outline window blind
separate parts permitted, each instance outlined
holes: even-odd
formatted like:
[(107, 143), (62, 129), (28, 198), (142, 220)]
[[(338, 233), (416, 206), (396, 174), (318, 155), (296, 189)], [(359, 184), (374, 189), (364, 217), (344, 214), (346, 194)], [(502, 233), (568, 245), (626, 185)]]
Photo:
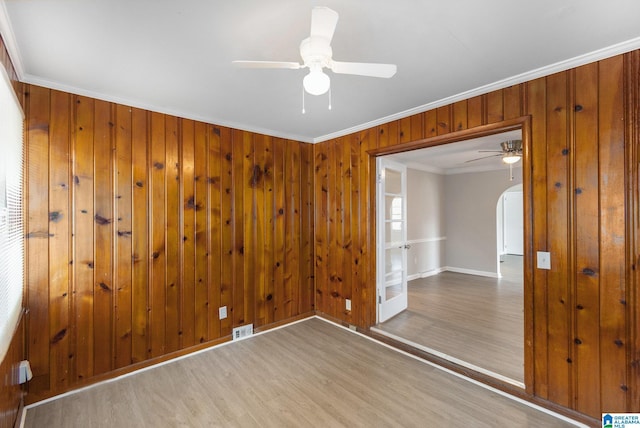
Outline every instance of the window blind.
[(5, 70), (0, 65), (0, 146), (0, 362), (4, 359), (9, 346), (21, 312), (23, 293), (24, 255), (23, 200), (23, 113), (17, 99)]

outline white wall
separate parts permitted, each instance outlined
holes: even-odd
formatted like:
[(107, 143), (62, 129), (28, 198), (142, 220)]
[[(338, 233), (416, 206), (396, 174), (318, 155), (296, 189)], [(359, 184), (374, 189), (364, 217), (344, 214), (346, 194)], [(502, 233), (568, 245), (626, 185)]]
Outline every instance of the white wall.
[(522, 183), (521, 168), (514, 168), (514, 180), (510, 182), (508, 169), (493, 171), (448, 175), (444, 175), (408, 168), (407, 173), (407, 240), (411, 246), (407, 254), (407, 275), (409, 280), (433, 274), (445, 269), (496, 276), (498, 247), (503, 244), (498, 241), (497, 214), (497, 206), (504, 191)]
[(409, 279), (413, 279), (437, 270), (446, 265), (445, 256), (445, 201), (444, 186), (445, 176), (409, 168), (407, 172), (407, 240), (411, 246), (407, 254), (407, 274)]
[(514, 180), (510, 182), (508, 168), (503, 170), (451, 175), (446, 176), (444, 189), (446, 194), (445, 209), (447, 242), (445, 256), (448, 267), (454, 270), (469, 271), (497, 275), (497, 248), (496, 205), (502, 193), (510, 187), (522, 182), (521, 168), (513, 168)]

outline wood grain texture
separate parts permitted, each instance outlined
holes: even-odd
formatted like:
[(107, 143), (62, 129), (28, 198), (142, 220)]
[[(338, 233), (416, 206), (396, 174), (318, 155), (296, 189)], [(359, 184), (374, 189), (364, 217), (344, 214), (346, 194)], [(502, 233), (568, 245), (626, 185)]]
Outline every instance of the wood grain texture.
[(27, 410), (25, 427), (136, 426), (252, 426), (284, 427), (315, 426), (354, 426), (363, 427), (424, 426), (432, 420), (449, 427), (491, 427), (502, 421), (509, 421), (509, 426), (530, 427), (568, 427), (576, 425), (503, 396), (319, 319), (310, 319), (250, 339), (237, 342), (65, 397)]
[[(27, 348), (35, 375), (29, 386), (31, 401), (83, 385), (98, 375), (199, 343), (228, 337), (233, 327), (251, 321), (257, 326), (280, 322), (314, 309), (364, 329), (376, 323), (375, 256), (375, 155), (440, 143), (457, 134), (466, 138), (485, 126), (499, 128), (503, 121), (525, 118), (531, 122), (531, 228), (526, 248), (552, 252), (552, 271), (531, 271), (533, 331), (527, 333), (532, 357), (532, 392), (538, 396), (596, 417), (600, 411), (637, 411), (639, 322), (638, 281), (635, 268), (639, 242), (629, 218), (638, 211), (637, 172), (638, 116), (638, 51), (476, 97), (311, 146), (296, 142), (205, 124), (24, 84), (28, 170), (26, 176), (27, 243)], [(227, 306), (229, 318), (217, 320), (219, 306)], [(178, 148), (179, 168), (167, 166)], [(168, 287), (178, 272), (178, 294)], [(64, 215), (57, 224), (50, 219), (53, 211)], [(344, 298), (352, 299), (352, 311), (344, 310)], [(208, 174), (205, 185), (199, 180), (203, 170)], [(200, 279), (207, 282), (206, 292), (198, 286)], [(182, 180), (174, 187), (176, 171)]]
[(19, 409), (25, 392), (19, 382), (18, 363), (25, 359), (25, 346), (24, 340), (25, 334), (24, 315), (21, 314), (17, 325), (4, 358), (0, 363), (0, 428), (14, 428), (19, 413)]
[[(548, 251), (552, 254), (552, 270), (538, 270), (532, 262), (527, 276), (531, 292), (527, 312), (526, 353), (531, 364), (527, 392), (595, 417), (609, 409), (637, 410), (637, 372), (638, 314), (638, 281), (628, 277), (639, 253), (637, 239), (630, 239), (629, 213), (638, 209), (638, 193), (629, 190), (637, 178), (633, 173), (638, 140), (638, 106), (633, 94), (638, 94), (637, 51), (459, 102), (315, 145), (316, 242), (316, 309), (343, 322), (366, 328), (376, 323), (375, 254), (371, 251), (359, 257), (358, 266), (347, 273), (339, 244), (349, 237), (353, 243), (364, 238), (353, 236), (354, 227), (348, 222), (365, 222), (367, 240), (375, 246), (375, 192), (370, 188), (374, 181), (376, 156), (453, 141), (456, 135), (466, 139), (475, 132), (521, 118), (529, 120), (530, 151), (526, 157), (530, 171), (530, 224), (526, 239), (527, 252)], [(369, 171), (361, 168), (359, 181), (351, 180), (351, 185), (367, 192), (368, 198), (344, 199), (344, 177), (337, 177), (332, 169), (344, 156), (340, 147), (352, 138), (364, 142), (366, 135), (372, 143), (367, 150), (359, 150), (350, 163), (369, 166)], [(414, 134), (413, 124), (423, 123), (422, 139), (411, 140), (406, 133)], [(338, 310), (347, 294), (353, 297), (351, 313)], [(335, 291), (330, 278), (346, 278)], [(357, 220), (352, 216), (339, 217), (348, 210), (361, 213)], [(360, 281), (367, 274), (369, 281)]]
[[(437, 351), (518, 382), (524, 383), (524, 344), (523, 340), (524, 322), (523, 312), (524, 304), (522, 257), (511, 255), (501, 267), (505, 277), (498, 279), (448, 272), (408, 282), (409, 306), (407, 310), (378, 325), (378, 329), (417, 344)], [(506, 274), (508, 264), (519, 271), (511, 275)]]
[[(28, 166), (26, 185), (28, 283), (28, 317), (29, 357), (35, 372), (29, 387), (30, 402), (66, 391), (147, 361), (229, 338), (233, 327), (253, 322), (255, 329), (296, 317), (313, 309), (313, 172), (312, 146), (297, 142), (229, 129), (28, 85), (26, 139)], [(228, 318), (219, 320), (218, 307), (227, 306)]]

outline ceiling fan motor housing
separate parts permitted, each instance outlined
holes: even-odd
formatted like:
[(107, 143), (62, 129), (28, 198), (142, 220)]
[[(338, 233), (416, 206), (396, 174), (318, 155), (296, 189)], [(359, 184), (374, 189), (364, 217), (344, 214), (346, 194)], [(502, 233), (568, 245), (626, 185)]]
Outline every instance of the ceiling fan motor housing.
[(332, 50), (330, 45), (330, 41), (324, 38), (315, 36), (311, 36), (303, 40), (300, 45), (300, 54), (303, 60), (305, 66), (311, 69), (319, 67), (321, 68), (329, 66), (332, 55)]
[(522, 152), (522, 140), (508, 140), (510, 141), (505, 141), (500, 143), (503, 151), (505, 153), (512, 154), (510, 153), (518, 154)]

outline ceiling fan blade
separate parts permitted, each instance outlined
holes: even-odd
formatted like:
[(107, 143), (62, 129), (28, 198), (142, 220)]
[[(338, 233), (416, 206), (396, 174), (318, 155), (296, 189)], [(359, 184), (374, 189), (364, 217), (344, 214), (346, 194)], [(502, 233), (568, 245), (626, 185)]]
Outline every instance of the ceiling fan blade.
[(491, 155), (478, 158), (472, 159), (464, 162), (467, 163), (472, 162), (488, 158), (502, 156), (502, 154), (498, 154), (496, 155)]
[(330, 43), (336, 28), (338, 17), (338, 13), (326, 7), (319, 7), (321, 6), (312, 8), (311, 30), (309, 35), (312, 37), (319, 37), (325, 39)]
[(397, 70), (397, 66), (394, 64), (366, 63), (345, 62), (331, 61), (329, 68), (335, 73), (342, 74), (350, 74), (374, 77), (387, 78), (394, 76)]
[(231, 62), (235, 65), (242, 68), (252, 68), (275, 69), (298, 69), (304, 66), (296, 62), (289, 62), (267, 61), (253, 61), (238, 60)]

